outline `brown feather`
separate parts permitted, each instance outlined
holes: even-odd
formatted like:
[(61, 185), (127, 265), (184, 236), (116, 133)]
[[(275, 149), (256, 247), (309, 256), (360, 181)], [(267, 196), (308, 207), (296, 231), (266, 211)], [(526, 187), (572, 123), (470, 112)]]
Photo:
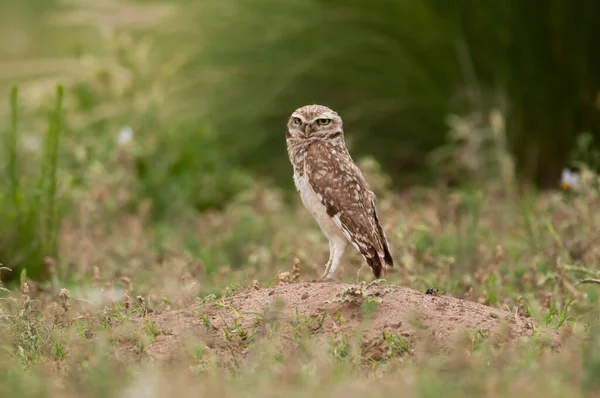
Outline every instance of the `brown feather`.
[(352, 160), (344, 145), (337, 145), (333, 142), (325, 141), (315, 141), (310, 144), (306, 150), (304, 168), (313, 189), (320, 196), (329, 216), (338, 218), (341, 229), (366, 260), (376, 277), (380, 277), (386, 264), (393, 267), (393, 260), (389, 251), (387, 240), (377, 217), (374, 199), (374, 195), (370, 190), (360, 170)]

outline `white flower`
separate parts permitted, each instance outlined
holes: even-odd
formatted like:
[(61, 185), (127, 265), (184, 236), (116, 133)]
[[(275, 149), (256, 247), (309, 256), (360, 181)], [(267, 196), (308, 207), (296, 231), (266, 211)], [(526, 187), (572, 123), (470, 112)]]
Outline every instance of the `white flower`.
[(133, 137), (133, 130), (131, 126), (125, 126), (120, 129), (120, 130), (118, 134), (118, 138), (117, 141), (119, 146), (124, 146), (128, 144), (132, 141)]
[(570, 171), (570, 170), (566, 168), (562, 170), (561, 181), (561, 188), (565, 190), (577, 190), (579, 187), (578, 181), (579, 179), (579, 174), (575, 172)]
[(22, 141), (22, 144), (25, 151), (30, 152), (37, 152), (39, 151), (41, 147), (41, 143), (39, 138), (34, 136), (25, 136)]

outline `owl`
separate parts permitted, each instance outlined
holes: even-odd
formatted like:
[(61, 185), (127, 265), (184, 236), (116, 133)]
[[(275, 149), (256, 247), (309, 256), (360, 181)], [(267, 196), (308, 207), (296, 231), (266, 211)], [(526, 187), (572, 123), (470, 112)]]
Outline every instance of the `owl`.
[(353, 161), (345, 145), (342, 118), (334, 111), (322, 105), (307, 105), (294, 111), (288, 121), (286, 137), (288, 155), (294, 171), (293, 177), (296, 188), (305, 207), (313, 216), (329, 241), (330, 254), (322, 279), (333, 278), (349, 242), (363, 255), (376, 278), (387, 274), (387, 266), (393, 267), (394, 262), (390, 253), (386, 236), (378, 218), (375, 202), (375, 195), (370, 189), (358, 166)]

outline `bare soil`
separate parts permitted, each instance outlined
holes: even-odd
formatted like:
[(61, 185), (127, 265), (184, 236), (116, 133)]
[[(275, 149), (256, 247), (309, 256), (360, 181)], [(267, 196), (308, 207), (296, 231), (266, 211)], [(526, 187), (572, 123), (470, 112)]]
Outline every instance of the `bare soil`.
[[(364, 354), (377, 359), (385, 352), (383, 332), (401, 337), (408, 345), (408, 355), (429, 352), (449, 352), (458, 347), (471, 347), (479, 341), (491, 341), (495, 344), (510, 344), (520, 337), (532, 335), (534, 321), (530, 318), (524, 318), (502, 310), (444, 295), (430, 295), (405, 287), (386, 285), (369, 287), (369, 297), (349, 302), (334, 301), (341, 291), (354, 285), (336, 283), (303, 282), (262, 289), (245, 289), (230, 297), (186, 309), (148, 315), (159, 331), (155, 342), (144, 349), (144, 354), (155, 359), (167, 359), (181, 349), (188, 340), (200, 339), (207, 348), (243, 356), (249, 342), (267, 336), (264, 325), (273, 322), (288, 327), (281, 329), (291, 334), (303, 328), (312, 336), (335, 337), (360, 333)], [(381, 300), (377, 303), (367, 303), (371, 299)]]

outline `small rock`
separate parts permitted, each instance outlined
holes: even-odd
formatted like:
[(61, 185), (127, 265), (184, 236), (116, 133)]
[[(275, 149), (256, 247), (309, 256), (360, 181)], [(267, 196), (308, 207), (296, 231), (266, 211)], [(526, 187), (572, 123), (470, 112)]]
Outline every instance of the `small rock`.
[(304, 292), (301, 297), (302, 300), (304, 300), (308, 298), (309, 296), (308, 292)]

